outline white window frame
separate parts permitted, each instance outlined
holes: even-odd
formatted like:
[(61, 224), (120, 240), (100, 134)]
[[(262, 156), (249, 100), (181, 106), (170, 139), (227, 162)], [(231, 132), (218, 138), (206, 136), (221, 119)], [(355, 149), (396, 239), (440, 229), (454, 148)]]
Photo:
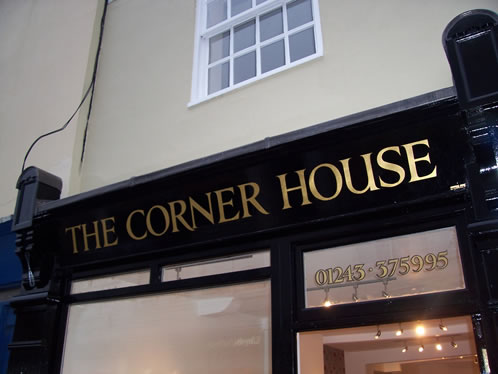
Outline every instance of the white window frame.
[[(238, 88), (317, 58), (323, 55), (323, 45), (319, 9), (319, 0), (311, 0), (313, 16), (313, 20), (289, 31), (287, 27), (287, 14), (285, 5), (293, 2), (296, 0), (268, 0), (256, 6), (256, 0), (253, 0), (253, 7), (230, 18), (230, 0), (227, 0), (227, 19), (209, 28), (206, 28), (207, 5), (208, 0), (197, 0), (196, 15), (196, 24), (192, 81), (191, 96), (189, 107), (226, 93)], [(215, 62), (219, 65), (223, 60), (230, 61), (229, 86), (208, 95), (208, 74), (209, 38), (219, 34), (231, 29), (230, 46), (230, 55)], [(315, 43), (315, 53), (295, 61), (290, 62), (289, 36), (313, 27)], [(283, 9), (284, 32), (260, 43), (259, 32), (259, 16), (280, 7)], [(261, 48), (283, 38), (285, 45), (285, 65), (261, 74)], [(233, 28), (255, 18), (256, 22), (256, 41), (254, 45), (241, 51), (233, 53)], [(233, 72), (234, 66), (233, 62), (235, 58), (256, 50), (256, 76), (233, 85)]]

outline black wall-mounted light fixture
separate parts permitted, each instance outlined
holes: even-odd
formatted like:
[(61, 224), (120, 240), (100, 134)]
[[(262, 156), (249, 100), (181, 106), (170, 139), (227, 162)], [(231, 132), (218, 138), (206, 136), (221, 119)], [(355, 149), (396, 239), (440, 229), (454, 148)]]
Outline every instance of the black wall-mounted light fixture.
[(22, 229), (26, 229), (32, 226), (32, 221), (38, 207), (45, 202), (59, 199), (62, 188), (62, 180), (58, 177), (35, 167), (29, 167), (23, 171), (19, 178), (16, 187), (19, 190), (12, 225), (12, 231), (16, 232)]
[(458, 96), (462, 109), (467, 109), (492, 102), (498, 101), (498, 14), (488, 10), (477, 9), (465, 12), (457, 16), (448, 24), (443, 33), (443, 45), (449, 62)]
[(42, 287), (46, 285), (48, 281), (48, 270), (49, 264), (44, 259), (43, 249), (35, 247), (37, 241), (33, 227), (33, 220), (39, 209), (46, 202), (59, 199), (62, 188), (62, 180), (58, 177), (35, 167), (29, 167), (23, 171), (18, 180), (16, 187), (19, 190), (12, 225), (12, 231), (16, 233), (16, 254), (19, 258), (23, 267), (22, 284), (25, 290), (31, 290), (37, 287)]

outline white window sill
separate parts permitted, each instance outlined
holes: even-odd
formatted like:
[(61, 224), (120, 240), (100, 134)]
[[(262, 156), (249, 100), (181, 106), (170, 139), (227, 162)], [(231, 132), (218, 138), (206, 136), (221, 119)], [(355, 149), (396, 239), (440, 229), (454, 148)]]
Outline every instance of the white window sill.
[(188, 109), (202, 103), (206, 102), (210, 100), (223, 95), (260, 80), (279, 73), (302, 64), (313, 60), (323, 56), (323, 52), (321, 51), (284, 66), (275, 69), (260, 75), (239, 83), (230, 87), (223, 89), (199, 99), (192, 99), (187, 105)]

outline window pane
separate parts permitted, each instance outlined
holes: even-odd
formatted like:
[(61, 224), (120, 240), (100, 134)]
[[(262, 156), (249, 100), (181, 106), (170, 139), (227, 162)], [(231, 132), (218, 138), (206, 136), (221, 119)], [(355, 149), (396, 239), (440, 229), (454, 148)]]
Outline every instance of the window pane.
[(283, 39), (262, 48), (261, 51), (261, 55), (262, 73), (272, 70), (285, 64), (285, 49)]
[(162, 281), (172, 281), (226, 273), (260, 268), (270, 266), (270, 255), (269, 251), (255, 253), (221, 258), (217, 258), (199, 262), (182, 264), (178, 264), (171, 266), (163, 267)]
[(133, 286), (149, 284), (150, 278), (150, 271), (147, 270), (117, 274), (109, 276), (80, 280), (72, 282), (71, 289), (71, 294), (76, 294), (80, 293), (114, 289)]
[(256, 5), (258, 5), (268, 0), (256, 0)]
[(221, 22), (227, 19), (227, 0), (210, 0), (207, 5), (207, 26), (208, 28)]
[(297, 0), (287, 5), (288, 27), (289, 30), (309, 22), (313, 20), (312, 10), (311, 5), (311, 0)]
[(230, 31), (225, 32), (214, 36), (210, 38), (209, 43), (209, 63), (214, 62), (229, 55), (230, 43)]
[(70, 305), (69, 310), (61, 374), (113, 373), (140, 373), (145, 374), (168, 373), (205, 373), (228, 374), (238, 373), (251, 374), (271, 373), (271, 306), (270, 281), (264, 281), (213, 288), (96, 302)]
[(314, 32), (313, 28), (311, 28), (292, 35), (289, 38), (290, 50), (290, 54), (291, 62), (295, 61), (315, 53), (315, 47)]
[(234, 28), (234, 52), (237, 52), (255, 44), (255, 19), (252, 20)]
[[(395, 323), (316, 331), (297, 333), (299, 373), (306, 374), (314, 373), (371, 374), (470, 374), (490, 373), (483, 368), (479, 370), (473, 325), (470, 316), (459, 316), (440, 319), (409, 321)], [(416, 331), (418, 326), (424, 326), (424, 337), (419, 336)], [(448, 327), (448, 331), (442, 331), (438, 325), (443, 324)], [(375, 339), (377, 332), (381, 332), (379, 338)]]
[(226, 62), (215, 66), (209, 69), (208, 78), (209, 82), (208, 83), (208, 93), (210, 94), (225, 88), (229, 86), (229, 62)]
[(283, 19), (282, 8), (279, 8), (260, 17), (260, 40), (262, 41), (266, 40), (283, 33)]
[(403, 297), (464, 289), (465, 285), (459, 251), (457, 234), (455, 227), (445, 228), (330, 248), (306, 252), (303, 254), (305, 273), (305, 289), (306, 307), (326, 307), (332, 304), (343, 304)]
[(234, 59), (234, 84), (238, 83), (253, 77), (256, 75), (256, 52), (254, 51), (244, 55), (240, 57)]
[(252, 0), (231, 0), (231, 16), (234, 16), (252, 7)]

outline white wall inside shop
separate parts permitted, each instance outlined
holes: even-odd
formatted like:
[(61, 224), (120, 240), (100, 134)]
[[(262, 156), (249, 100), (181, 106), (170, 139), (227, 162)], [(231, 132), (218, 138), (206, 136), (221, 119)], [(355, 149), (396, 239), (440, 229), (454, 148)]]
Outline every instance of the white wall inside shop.
[[(474, 347), (468, 339), (461, 340), (455, 339), (459, 346), (455, 349), (445, 346), (442, 352), (436, 351), (432, 345), (426, 345), (426, 349), (421, 353), (417, 351), (418, 346), (410, 345), (406, 353), (400, 352), (403, 345), (393, 348), (345, 352), (345, 365), (347, 374), (373, 374), (367, 371), (367, 367), (372, 364), (395, 363), (403, 364), (409, 362), (419, 362), (418, 365), (422, 362), (426, 361), (426, 363), (439, 358), (445, 355), (451, 357), (459, 357), (460, 355), (469, 356), (473, 355)], [(443, 367), (447, 368), (447, 364), (443, 363)]]
[[(1, 172), (0, 195), (0, 218), (13, 214), (17, 194), (16, 183), (21, 171), (24, 156), (30, 145), (38, 136), (62, 126), (80, 103), (82, 96), (91, 79), (94, 56), (94, 39), (99, 34), (101, 14), (104, 2), (100, 0), (22, 0), (1, 0), (0, 5), (0, 102), (0, 168)], [(33, 165), (57, 175), (63, 179), (65, 196), (68, 191), (73, 158), (73, 152), (81, 154), (82, 137), (79, 124), (86, 121), (86, 114), (81, 112), (65, 131), (42, 140), (33, 150), (27, 161), (27, 166)]]
[(324, 56), (245, 86), (189, 108), (191, 86), (195, 23), (195, 0), (151, 0), (144, 2), (118, 0), (109, 4), (104, 41), (82, 175), (82, 191), (87, 190), (192, 160), (343, 116), (451, 86), (452, 79), (441, 41), (443, 29), (455, 16), (468, 9), (485, 8), (498, 11), (498, 2), (489, 0), (394, 1), (390, 0), (345, 2), (336, 0), (320, 0)]

